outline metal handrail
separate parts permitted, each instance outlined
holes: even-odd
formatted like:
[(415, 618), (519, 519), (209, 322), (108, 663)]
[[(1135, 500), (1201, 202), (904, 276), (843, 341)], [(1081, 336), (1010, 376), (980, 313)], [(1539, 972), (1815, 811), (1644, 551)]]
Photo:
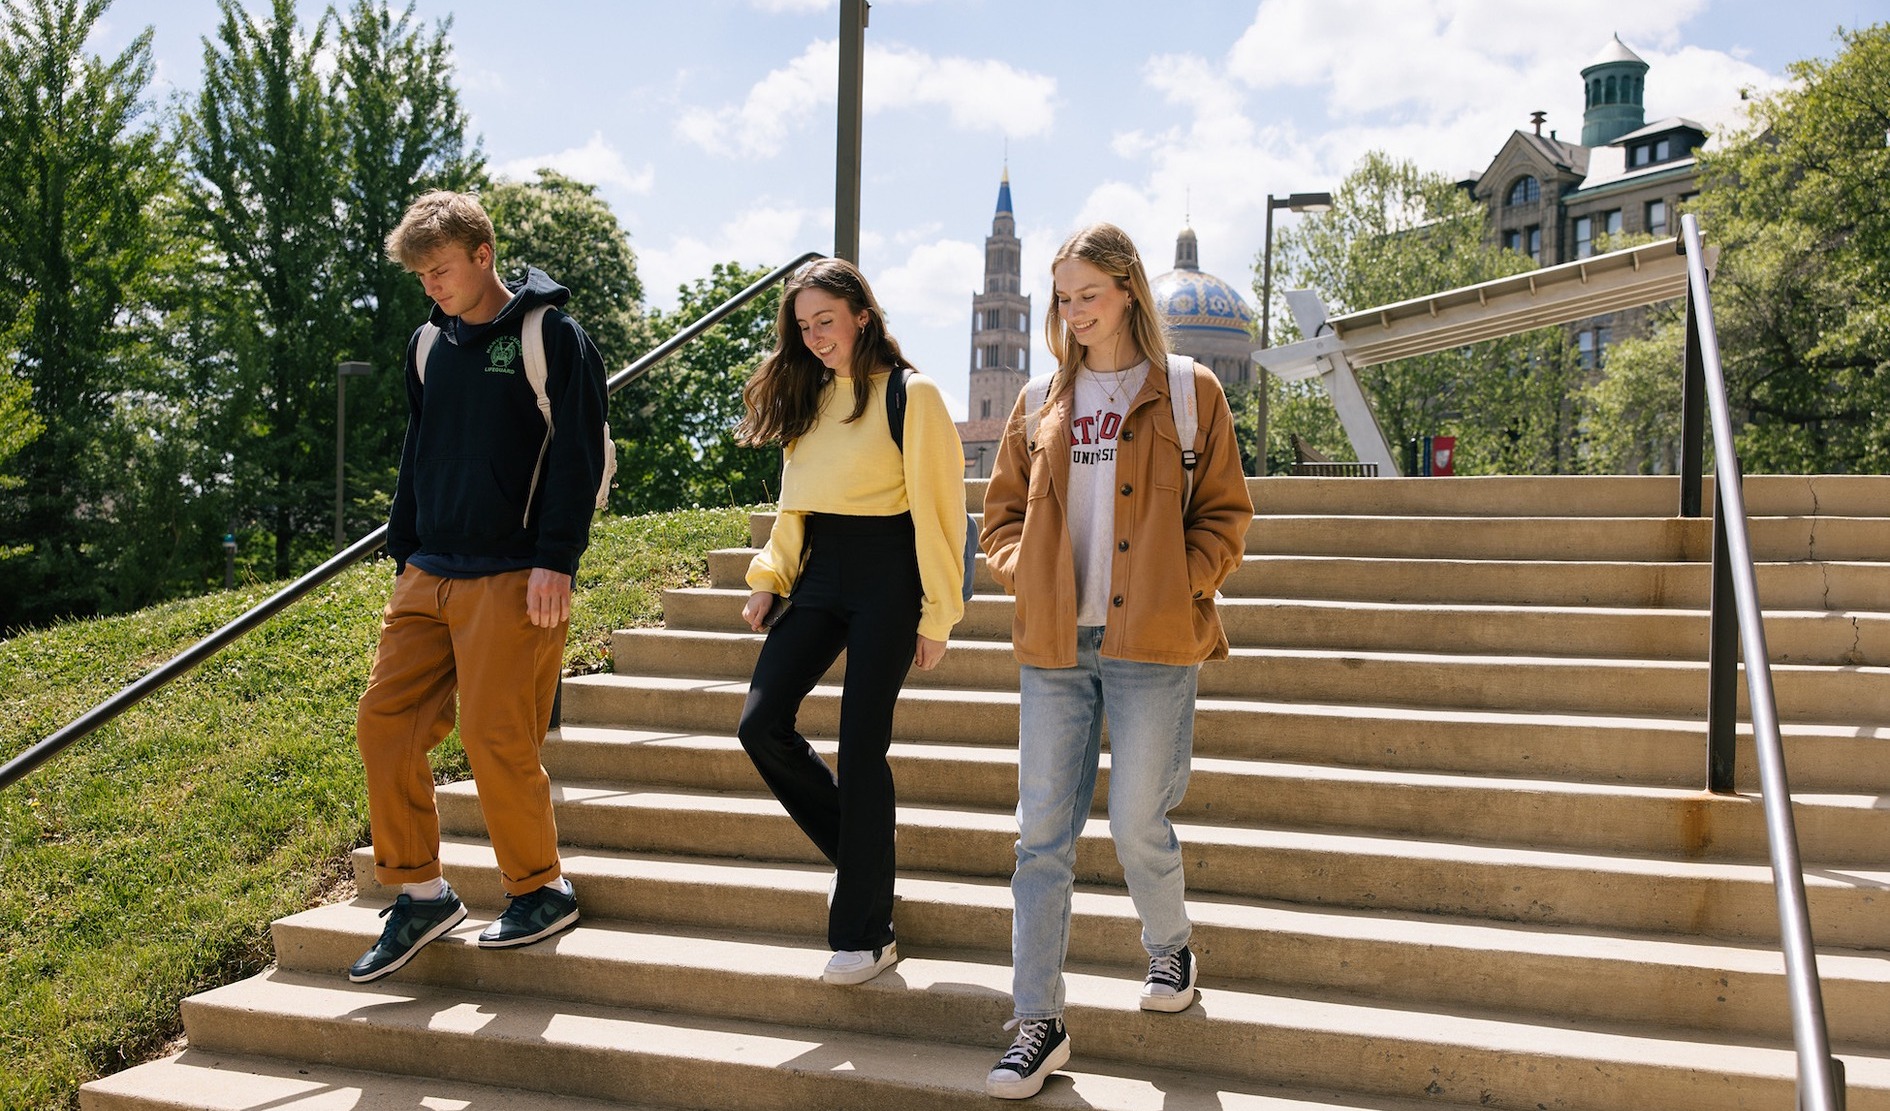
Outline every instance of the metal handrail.
[[(1715, 464), (1715, 487), (1712, 609), (1714, 613), (1709, 663), (1709, 791), (1732, 793), (1732, 698), (1736, 662), (1722, 616), (1729, 599), (1736, 610), (1738, 639), (1743, 642), (1745, 668), (1770, 860), (1773, 869), (1798, 1071), (1798, 1106), (1807, 1111), (1842, 1111), (1844, 1104), (1843, 1066), (1830, 1050), (1767, 647), (1727, 394), (1696, 215), (1683, 215), (1681, 249), (1687, 257), (1687, 355), (1689, 380), (1696, 364), (1712, 430)], [(1722, 732), (1725, 749), (1716, 751)]]
[[(131, 683), (78, 718), (0, 766), (0, 791), (5, 789), (83, 737), (112, 720), (149, 695), (189, 671), (281, 610), (383, 546), (388, 526), (383, 525), (160, 666)], [(713, 309), (610, 378), (606, 386), (610, 395), (642, 376), (674, 352), (787, 277), (805, 263), (825, 256), (821, 252), (811, 251), (774, 270)]]

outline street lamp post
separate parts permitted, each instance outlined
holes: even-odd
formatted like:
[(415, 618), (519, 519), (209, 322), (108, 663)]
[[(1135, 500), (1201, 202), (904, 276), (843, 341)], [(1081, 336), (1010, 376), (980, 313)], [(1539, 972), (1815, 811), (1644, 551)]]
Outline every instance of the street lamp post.
[[(1332, 207), (1333, 199), (1329, 192), (1292, 193), (1282, 198), (1268, 194), (1264, 238), (1262, 308), (1260, 347), (1264, 349), (1270, 347), (1270, 319), (1272, 280), (1272, 258), (1273, 212), (1283, 208), (1302, 213), (1314, 213), (1326, 211)], [(1264, 365), (1257, 368), (1258, 415), (1257, 424), (1256, 475), (1263, 478), (1267, 472), (1266, 453), (1269, 410), (1268, 375)]]
[(345, 479), (344, 462), (345, 440), (345, 382), (348, 377), (363, 377), (372, 373), (372, 364), (360, 361), (344, 361), (337, 364), (337, 420), (336, 453), (335, 520), (334, 537), (337, 552), (346, 549), (347, 543), (344, 522), (344, 491)]

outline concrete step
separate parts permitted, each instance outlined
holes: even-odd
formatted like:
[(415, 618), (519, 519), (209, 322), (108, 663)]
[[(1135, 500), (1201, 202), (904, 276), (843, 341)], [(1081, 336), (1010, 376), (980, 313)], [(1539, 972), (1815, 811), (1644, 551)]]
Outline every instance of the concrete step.
[(498, 1111), (654, 1111), (656, 1105), (593, 1101), (516, 1088), (467, 1083), (454, 1079), (404, 1076), (319, 1065), (297, 1057), (277, 1059), (191, 1049), (90, 1082), (79, 1091), (80, 1111), (338, 1111), (413, 1111), (417, 1108)]
[[(1367, 515), (1346, 516), (1321, 513), (1306, 515), (1256, 515), (1247, 533), (1245, 550), (1252, 554), (1277, 554), (1478, 559), (1709, 561), (1712, 523), (1706, 518), (1516, 516), (1498, 517)], [(1753, 559), (1763, 561), (1798, 560), (1873, 560), (1890, 551), (1890, 518), (1882, 517), (1752, 517), (1747, 525)], [(773, 513), (760, 511), (750, 516), (750, 545), (764, 545), (772, 527)]]
[[(605, 1099), (646, 1098), (653, 1092), (682, 1107), (814, 1106), (843, 1109), (990, 1107), (982, 1083), (1004, 1037), (996, 1021), (982, 1030), (941, 1029), (927, 1022), (918, 1039), (691, 1015), (389, 981), (358, 987), (336, 978), (278, 970), (194, 997), (184, 1007), (192, 1044), (215, 1050), (233, 1042), (281, 1055), (300, 1052), (319, 1060), (379, 1060), (402, 1072), (497, 1084), (527, 1076), (557, 1094)], [(1329, 1061), (1346, 1060), (1345, 1083), (1364, 1097), (1433, 1100), (1431, 1104), (1695, 1109), (1779, 1105), (1792, 1098), (1793, 1057), (1780, 1047), (1716, 1045), (1630, 1033), (1512, 1023), (1494, 1019), (1217, 989), (1198, 1006), (1175, 1016), (1138, 1011), (1121, 981), (1071, 975), (1067, 1015), (1081, 1073), (1052, 1083), (1089, 1107), (1152, 1106), (1243, 1107), (1296, 1096), (1273, 1088), (1330, 1081)], [(977, 996), (995, 1016), (1004, 1010), (1003, 985), (975, 977), (981, 966), (916, 960), (855, 989), (826, 989), (837, 1007), (871, 1005), (893, 1028), (924, 1022), (940, 1001), (961, 993)], [(1890, 1108), (1890, 1060), (1849, 1057), (1851, 1109)], [(1310, 1106), (1357, 1106), (1343, 1096)]]
[[(1711, 522), (1701, 519), (1517, 517), (1512, 518), (1353, 516), (1258, 516), (1247, 534), (1248, 553), (1276, 554), (1489, 559), (1704, 561), (1710, 560)], [(1890, 519), (1878, 517), (1758, 517), (1748, 522), (1753, 559), (1765, 561), (1822, 559), (1872, 560), (1890, 550)]]
[[(1541, 848), (1462, 843), (1425, 837), (1332, 830), (1253, 828), (1177, 821), (1191, 892), (1315, 905), (1378, 908), (1611, 930), (1692, 933), (1771, 942), (1778, 935), (1777, 912), (1769, 864), (1757, 862), (1693, 861)], [(809, 863), (822, 859), (771, 796), (560, 784), (553, 787), (562, 844), (627, 853), (659, 853)], [(901, 806), (898, 811), (900, 865), (906, 869), (982, 878), (1008, 877), (1014, 868), (1015, 820), (1012, 812)], [(1876, 906), (1890, 873), (1848, 865), (1818, 868), (1805, 879), (1818, 938), (1829, 945), (1890, 948), (1890, 923)], [(1076, 869), (1080, 881), (1120, 886), (1123, 881), (1105, 819), (1090, 818), (1078, 840)], [(442, 830), (456, 837), (483, 838), (485, 825), (472, 789), (452, 784), (439, 790)]]
[[(1231, 757), (1368, 768), (1703, 788), (1707, 755), (1703, 719), (1293, 703), (1209, 697), (1197, 702), (1194, 752), (1199, 757)], [(733, 731), (747, 694), (746, 680), (603, 675), (570, 677), (564, 684), (565, 721), (571, 725), (632, 723), (641, 728), (686, 733)], [(1798, 791), (1890, 793), (1890, 763), (1882, 760), (1890, 726), (1787, 723), (1782, 727), (1792, 787)], [(1017, 692), (907, 687), (896, 710), (895, 735), (903, 740), (1015, 747), (1018, 733)], [(832, 736), (838, 731), (840, 687), (821, 684), (804, 700), (798, 722), (808, 734)], [(1741, 725), (1737, 764), (1740, 789), (1755, 790), (1758, 784), (1749, 727)]]
[[(1259, 994), (1292, 993), (1525, 1020), (1552, 989), (1563, 1020), (1615, 1027), (1646, 1026), (1789, 1043), (1790, 1029), (1780, 957), (1768, 949), (1653, 938), (1508, 929), (1444, 919), (1422, 920), (1200, 900), (1191, 906), (1204, 990)], [(473, 990), (543, 994), (558, 999), (910, 1036), (932, 1029), (982, 1030), (1009, 1017), (1007, 1005), (957, 990), (929, 1003), (924, 1026), (904, 1031), (888, 1008), (819, 983), (824, 917), (795, 913), (805, 892), (769, 886), (752, 870), (727, 876), (726, 897), (740, 900), (777, 933), (588, 918), (552, 943), (507, 953), (479, 949), (472, 941), (486, 919), (476, 916), (398, 973), (399, 981)], [(1003, 887), (907, 878), (901, 882), (901, 916), (934, 923), (933, 929), (901, 934), (902, 975), (909, 987), (936, 968), (949, 970), (953, 984), (991, 984), (1000, 996), (1008, 993), (1009, 898)], [(1890, 956), (1840, 951), (1820, 955), (1831, 1035), (1838, 1046), (1870, 1053), (1890, 1048)], [(376, 940), (385, 899), (365, 897), (283, 918), (272, 928), (280, 967), (293, 973), (336, 974)], [(1116, 984), (1116, 995), (1133, 999), (1143, 966), (1134, 911), (1125, 895), (1085, 890), (1075, 895), (1070, 971)]]
[[(1197, 756), (1183, 803), (1171, 813), (1177, 820), (1420, 836), (1494, 844), (1520, 844), (1668, 858), (1761, 861), (1767, 859), (1763, 807), (1756, 796), (1722, 796), (1667, 788), (1341, 768)], [(611, 784), (679, 790), (761, 794), (766, 790), (735, 737), (570, 726), (547, 741), (542, 760), (556, 782), (580, 788)], [(890, 755), (900, 799), (912, 805), (1010, 811), (1017, 801), (1015, 748), (896, 742)], [(1815, 795), (1799, 792), (1794, 801), (1794, 817), (1803, 859), (1823, 865), (1881, 863), (1890, 835), (1890, 814), (1875, 795)], [(1109, 757), (1104, 753), (1094, 813), (1106, 814)], [(815, 737), (814, 746), (832, 765), (836, 742)]]
[[(1670, 517), (1679, 513), (1679, 481), (1674, 476), (1479, 476), (1424, 479), (1322, 479), (1287, 477), (1247, 480), (1250, 496), (1261, 514), (1472, 515), (1499, 516), (1532, 515), (1546, 508), (1570, 517)], [(1890, 503), (1890, 481), (1882, 476), (1747, 475), (1742, 486), (1748, 514), (1764, 516), (1883, 516)], [(1709, 516), (1716, 502), (1713, 475), (1702, 480), (1702, 507)]]
[[(1710, 601), (1710, 565), (1704, 562), (1508, 560), (1493, 559), (1374, 558), (1351, 556), (1248, 555), (1223, 586), (1223, 597), (1499, 605), (1600, 606), (1705, 610)], [(1771, 610), (1882, 610), (1890, 596), (1890, 563), (1873, 561), (1758, 562), (1756, 571), (1762, 603)], [(754, 548), (731, 548), (709, 552), (711, 587), (747, 592), (745, 576)], [(980, 594), (1003, 595), (980, 558), (976, 587)]]
[[(816, 1107), (860, 1111), (989, 1108), (982, 1081), (1008, 1036), (992, 1023), (979, 1045), (941, 1040), (933, 1033), (919, 1041), (723, 1018), (678, 1020), (674, 1014), (384, 981), (364, 986), (277, 970), (188, 1000), (184, 1015), (194, 1043), (240, 1040), (298, 1050), (307, 1056), (382, 1059), (418, 1076), (442, 1075), (485, 1083), (529, 1077), (537, 1087), (561, 1095), (616, 1101), (659, 1094), (673, 1106), (727, 1108)], [(1332, 1094), (1218, 1074), (1198, 1067), (1200, 1054), (1186, 1052), (1186, 1034), (1210, 1025), (1200, 1016), (1152, 1016), (1085, 1003), (1088, 1020), (1073, 1067), (1054, 1076), (1034, 1106), (1142, 1111), (1188, 1105), (1243, 1111), (1412, 1111), (1439, 1104), (1371, 1094)], [(1172, 1028), (1135, 1051), (1172, 1067), (1157, 1068), (1100, 1057), (1094, 1050), (1111, 1046), (1160, 1018)], [(926, 999), (926, 991), (903, 984), (897, 969), (863, 989), (827, 989), (831, 994), (877, 1000)], [(1753, 1083), (1768, 1088), (1776, 1082), (1761, 1074)]]
[[(1627, 715), (1676, 716), (1704, 713), (1707, 675), (1705, 661), (1618, 659), (1431, 652), (1234, 647), (1228, 659), (1207, 663), (1200, 671), (1199, 692), (1206, 697), (1253, 695), (1294, 702), (1501, 710), (1550, 710)], [(751, 676), (764, 634), (632, 628), (613, 636), (613, 669), (617, 674), (738, 679)], [(1771, 668), (1779, 716), (1786, 721), (1858, 724), (1890, 718), (1890, 669), (1881, 667), (1780, 664)], [(1008, 643), (991, 641), (956, 642), (934, 670), (909, 672), (906, 688), (943, 687), (1015, 691), (1018, 665)], [(836, 684), (844, 676), (844, 653), (823, 679)]]
[[(1700, 660), (1708, 655), (1709, 619), (1705, 610), (1584, 606), (1444, 604), (1229, 598), (1218, 607), (1230, 643), (1244, 647), (1434, 651), (1611, 658)], [(1890, 664), (1890, 612), (1788, 611), (1773, 609), (1764, 622), (1772, 661), (1826, 664)], [(748, 591), (685, 587), (664, 593), (664, 625), (671, 630), (742, 633), (750, 631), (740, 616)], [(952, 635), (954, 642), (1010, 639), (1015, 605), (1008, 596), (974, 596)]]

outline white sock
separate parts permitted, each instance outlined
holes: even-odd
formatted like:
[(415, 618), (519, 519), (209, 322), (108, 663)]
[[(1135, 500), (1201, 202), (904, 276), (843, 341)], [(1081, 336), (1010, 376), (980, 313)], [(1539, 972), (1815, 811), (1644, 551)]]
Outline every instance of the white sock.
[(560, 878), (544, 886), (558, 891), (566, 896), (570, 896), (574, 894), (574, 890), (567, 878), (561, 876)]
[(419, 883), (402, 884), (401, 891), (415, 901), (435, 901), (444, 897), (449, 889), (444, 877), (437, 877), (431, 880)]

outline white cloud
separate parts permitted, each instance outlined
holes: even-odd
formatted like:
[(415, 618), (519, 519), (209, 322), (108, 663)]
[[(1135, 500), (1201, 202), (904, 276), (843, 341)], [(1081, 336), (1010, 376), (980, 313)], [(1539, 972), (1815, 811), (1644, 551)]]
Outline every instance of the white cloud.
[(1704, 0), (1603, 0), (1567, 5), (1514, 4), (1500, 0), (1267, 0), (1229, 55), (1230, 75), (1256, 89), (1316, 86), (1324, 91), (1329, 110), (1338, 117), (1368, 113), (1452, 113), (1471, 103), (1519, 103), (1518, 98), (1580, 102), (1579, 70), (1607, 43), (1610, 30), (1642, 54), (1677, 43), (1680, 26), (1704, 7)]
[(548, 168), (583, 182), (619, 189), (632, 194), (647, 194), (652, 191), (655, 179), (654, 169), (648, 166), (632, 171), (619, 152), (597, 130), (584, 145), (545, 155), (533, 155), (514, 159), (493, 168), (499, 176), (520, 180), (530, 179), (540, 168)]
[[(868, 45), (865, 72), (864, 104), (867, 114), (927, 108), (944, 108), (953, 126), (968, 131), (987, 130), (1010, 136), (1027, 137), (1046, 133), (1054, 119), (1056, 83), (1053, 77), (1019, 70), (999, 61), (953, 57), (939, 58), (900, 45)], [(717, 108), (687, 107), (675, 127), (680, 138), (712, 153), (750, 158), (773, 157), (784, 148), (792, 134), (837, 100), (838, 45), (832, 40), (817, 40), (787, 65), (772, 71), (751, 87), (740, 105)]]
[(779, 266), (807, 249), (828, 250), (831, 234), (831, 212), (767, 203), (749, 209), (721, 225), (708, 239), (682, 235), (662, 245), (644, 241), (637, 249), (638, 270), (651, 303), (666, 310), (675, 306), (677, 287), (708, 276), (716, 263), (735, 262), (748, 266)]
[(915, 245), (902, 263), (880, 271), (872, 280), (876, 295), (887, 312), (889, 327), (896, 335), (904, 322), (911, 321), (925, 326), (945, 327), (960, 323), (968, 328), (971, 297), (982, 287), (984, 258), (982, 246), (968, 242), (946, 239)]

